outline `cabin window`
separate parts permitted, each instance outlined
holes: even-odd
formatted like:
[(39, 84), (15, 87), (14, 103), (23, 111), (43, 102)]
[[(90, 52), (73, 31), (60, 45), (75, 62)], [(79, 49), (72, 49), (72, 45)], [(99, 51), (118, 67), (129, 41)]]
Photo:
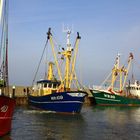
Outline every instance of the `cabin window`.
[(57, 84), (55, 82), (53, 85), (53, 88), (56, 88)]
[(50, 88), (52, 88), (52, 83), (49, 83), (48, 86)]
[(47, 88), (47, 83), (45, 83), (44, 86), (44, 88)]

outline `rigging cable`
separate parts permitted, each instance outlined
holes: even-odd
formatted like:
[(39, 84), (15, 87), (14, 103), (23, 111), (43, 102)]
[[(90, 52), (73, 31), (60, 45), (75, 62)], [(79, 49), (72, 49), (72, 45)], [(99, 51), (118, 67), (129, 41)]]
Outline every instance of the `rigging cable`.
[(43, 50), (43, 52), (41, 56), (41, 58), (39, 62), (39, 64), (36, 71), (32, 84), (33, 87), (34, 82), (36, 79), (37, 74), (39, 70), (42, 59), (44, 55), (45, 50), (48, 43), (48, 37), (46, 42), (45, 45), (45, 46)]

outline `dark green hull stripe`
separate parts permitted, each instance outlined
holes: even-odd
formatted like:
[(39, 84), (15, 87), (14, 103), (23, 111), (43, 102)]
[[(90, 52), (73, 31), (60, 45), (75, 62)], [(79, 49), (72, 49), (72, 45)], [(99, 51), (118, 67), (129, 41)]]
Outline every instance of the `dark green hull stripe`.
[(130, 99), (130, 97), (113, 94), (110, 94), (104, 91), (94, 90), (92, 92), (93, 97), (94, 96), (96, 103), (96, 104), (101, 105), (119, 105), (123, 106), (121, 105), (128, 106), (140, 106), (140, 99), (132, 97)]

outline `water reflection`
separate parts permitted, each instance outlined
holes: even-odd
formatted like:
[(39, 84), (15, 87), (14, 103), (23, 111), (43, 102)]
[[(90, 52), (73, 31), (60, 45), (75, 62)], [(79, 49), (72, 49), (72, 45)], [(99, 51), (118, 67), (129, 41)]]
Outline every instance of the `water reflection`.
[(2, 137), (0, 137), (0, 140), (12, 140), (9, 135), (9, 134)]
[[(60, 114), (52, 113), (45, 111), (40, 111), (30, 110), (27, 108), (23, 108), (25, 109), (18, 108), (16, 112), (14, 117), (13, 124), (12, 138), (16, 137), (17, 139), (22, 137), (23, 133), (25, 133), (24, 139), (51, 139), (62, 140), (78, 139), (76, 133), (83, 133), (84, 129), (84, 121), (82, 115), (78, 114), (76, 115), (72, 115)], [(82, 123), (82, 128), (81, 126)]]
[(16, 108), (13, 119), (12, 131), (10, 135), (10, 138), (14, 140), (18, 140), (22, 139), (29, 140), (77, 140), (100, 140), (98, 139), (105, 140), (126, 140), (124, 139), (131, 140), (140, 139), (139, 127), (140, 123), (140, 108), (138, 107), (111, 107), (91, 106), (83, 106), (81, 114), (75, 115), (71, 115), (51, 113), (46, 111), (40, 111), (32, 110), (28, 108), (24, 107), (20, 107)]
[[(106, 139), (140, 139), (139, 127), (140, 123), (140, 107), (105, 107), (97, 106), (93, 108), (94, 117), (96, 118), (96, 125), (100, 128), (97, 128), (102, 130), (102, 134), (100, 136), (101, 138)], [(93, 121), (95, 121), (94, 119)]]
[(129, 123), (133, 122), (132, 123), (136, 122), (134, 123), (140, 123), (140, 107), (118, 107), (120, 106), (116, 107), (118, 106), (115, 107), (111, 106), (113, 107), (109, 106), (105, 107), (106, 106), (97, 106), (92, 109), (95, 111), (101, 111), (105, 118), (106, 119), (111, 123), (115, 123), (116, 125), (119, 124), (117, 125), (122, 125), (129, 122)]

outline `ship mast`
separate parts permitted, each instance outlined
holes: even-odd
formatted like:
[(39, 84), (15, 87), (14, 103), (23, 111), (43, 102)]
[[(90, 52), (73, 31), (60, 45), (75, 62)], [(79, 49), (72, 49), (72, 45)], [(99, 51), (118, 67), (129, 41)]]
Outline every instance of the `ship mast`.
[(109, 90), (113, 90), (114, 88), (114, 84), (118, 75), (119, 71), (120, 73), (120, 67), (119, 69), (120, 65), (119, 67), (120, 63), (119, 65), (120, 61), (120, 54), (118, 54), (116, 58), (116, 61), (114, 66), (112, 70), (112, 75), (111, 84), (109, 88)]
[(53, 73), (53, 67), (54, 63), (53, 62), (49, 62), (49, 65), (47, 78), (49, 80), (54, 80), (55, 79)]
[(120, 55), (117, 56), (115, 65), (114, 66), (112, 70), (112, 75), (111, 84), (109, 88), (109, 90), (114, 91), (114, 85), (116, 81), (118, 76), (119, 76), (120, 85), (119, 86), (119, 92), (121, 93), (123, 90), (125, 86), (127, 77), (128, 77), (128, 74), (130, 67), (133, 57), (133, 55), (131, 52), (129, 55), (127, 68), (126, 69), (123, 65), (121, 68), (119, 62), (120, 64)]
[[(72, 48), (70, 41), (71, 30), (70, 29), (66, 29), (68, 30), (65, 30), (67, 34), (67, 37), (66, 50), (64, 50), (61, 54), (65, 57), (66, 61), (65, 68), (65, 75), (64, 79), (65, 83), (65, 87), (68, 91), (71, 87), (72, 81), (74, 78), (77, 79), (76, 76), (75, 71), (76, 57), (77, 55), (79, 42), (81, 38), (79, 35), (79, 33), (77, 33), (77, 36), (74, 48)], [(72, 58), (72, 53), (74, 50), (74, 54)]]
[(61, 53), (65, 58), (66, 59), (65, 68), (65, 74), (64, 78), (65, 88), (68, 89), (69, 88), (70, 80), (70, 70), (71, 58), (73, 49), (72, 49), (70, 41), (70, 36), (71, 32), (68, 28), (66, 31), (67, 35), (66, 50), (65, 50), (62, 52)]
[(5, 92), (9, 94), (9, 86), (8, 71), (8, 7), (9, 1), (7, 0), (1, 0), (0, 2), (1, 2), (0, 4), (2, 5), (1, 14), (2, 31), (1, 34), (1, 45), (0, 52), (1, 56), (0, 57), (1, 61), (1, 65), (0, 69), (1, 75), (0, 82), (1, 80), (1, 88), (6, 91), (2, 91)]
[[(79, 42), (81, 38), (79, 35), (79, 33), (77, 33), (77, 36), (74, 48), (71, 45), (70, 40), (71, 30), (67, 28), (65, 31), (67, 33), (66, 44), (66, 48), (62, 48), (62, 51), (58, 53), (61, 54), (65, 61), (64, 76), (62, 79), (62, 74), (60, 68), (56, 55), (54, 47), (53, 39), (52, 37), (51, 30), (49, 27), (49, 30), (47, 34), (48, 34), (48, 38), (50, 41), (51, 46), (54, 58), (55, 64), (57, 68), (58, 73), (60, 81), (61, 81), (61, 84), (59, 88), (63, 88), (64, 89), (65, 87), (65, 90), (70, 90), (72, 82), (72, 81), (74, 78), (77, 79), (76, 76), (75, 71), (76, 57), (77, 55)], [(52, 75), (51, 72), (50, 70), (50, 75)], [(73, 53), (74, 50), (74, 55)]]
[(54, 47), (53, 39), (52, 36), (51, 29), (50, 27), (47, 34), (48, 36), (48, 40), (50, 40), (50, 42), (53, 54), (55, 62), (55, 64), (57, 68), (58, 73), (60, 81), (61, 81), (62, 84), (63, 82), (62, 75), (59, 65), (56, 55)]
[(122, 88), (123, 89), (125, 85), (128, 74), (131, 64), (131, 63), (133, 59), (133, 54), (131, 52), (129, 55), (128, 61), (128, 65), (126, 70), (125, 71), (125, 75), (124, 82)]
[(77, 36), (75, 46), (75, 51), (74, 56), (72, 62), (72, 66), (70, 76), (70, 80), (69, 89), (71, 87), (72, 81), (75, 76), (76, 81), (77, 79), (75, 72), (76, 56), (77, 58), (78, 49), (79, 43), (81, 38), (79, 34), (79, 32), (77, 32)]

